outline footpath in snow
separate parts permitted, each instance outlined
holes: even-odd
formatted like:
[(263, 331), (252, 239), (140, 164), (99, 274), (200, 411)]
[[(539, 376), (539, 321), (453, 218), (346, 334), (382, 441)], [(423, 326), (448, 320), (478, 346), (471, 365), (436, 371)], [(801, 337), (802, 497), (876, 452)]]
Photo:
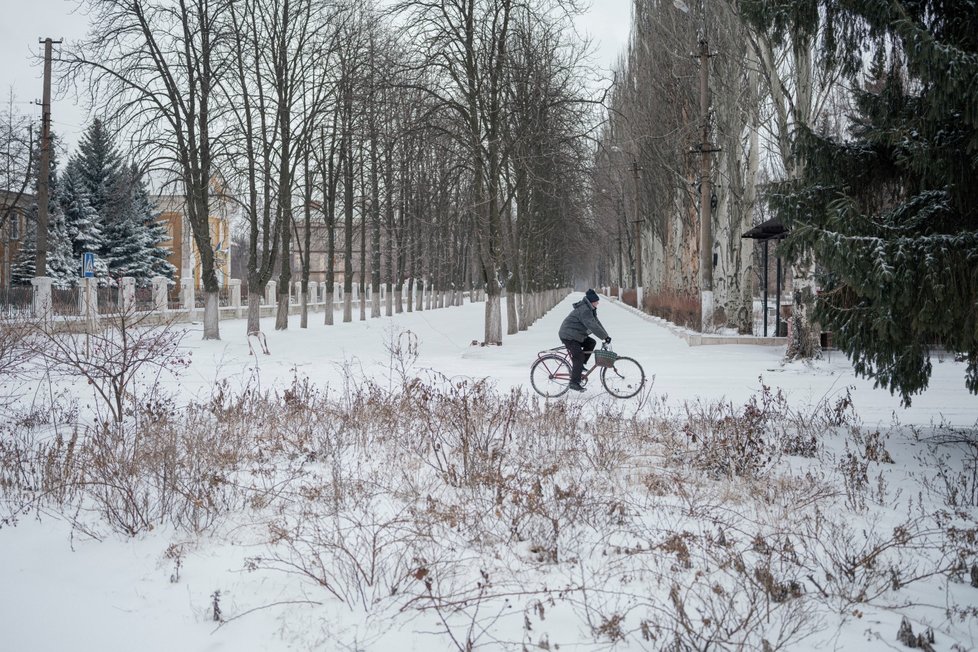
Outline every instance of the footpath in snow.
[[(538, 351), (560, 345), (557, 333), (561, 321), (583, 294), (575, 291), (524, 332), (504, 336), (503, 346), (481, 347), (472, 343), (483, 339), (484, 303), (479, 303), (324, 326), (322, 313), (310, 313), (308, 329), (298, 329), (298, 317), (292, 317), (288, 331), (275, 331), (273, 319), (262, 320), (272, 355), (249, 356), (244, 320), (221, 321), (222, 341), (202, 341), (198, 327), (183, 342), (193, 353), (193, 364), (183, 381), (192, 397), (209, 390), (217, 379), (228, 379), (233, 386), (253, 378), (255, 373), (264, 385), (290, 383), (294, 372), (322, 385), (340, 382), (346, 364), (356, 373), (382, 379), (390, 375), (391, 344), (406, 346), (412, 339), (401, 334), (409, 332), (417, 339), (418, 365), (450, 377), (492, 378), (500, 391), (520, 387), (532, 392), (528, 370)], [(853, 401), (864, 422), (890, 422), (894, 416), (902, 423), (925, 425), (943, 420), (960, 427), (978, 423), (978, 399), (964, 388), (964, 366), (948, 357), (935, 361), (929, 389), (913, 399), (910, 409), (901, 407), (899, 398), (863, 379), (856, 378), (849, 362), (840, 351), (828, 351), (824, 359), (811, 363), (782, 364), (783, 347), (743, 345), (690, 346), (670, 330), (609, 299), (601, 301), (597, 315), (612, 336), (615, 351), (639, 360), (649, 377), (654, 376), (653, 392), (674, 406), (689, 401), (713, 401), (723, 399), (739, 405), (761, 389), (760, 383), (783, 390), (792, 404), (804, 405), (833, 400), (851, 387)], [(579, 400), (614, 400), (593, 384)]]

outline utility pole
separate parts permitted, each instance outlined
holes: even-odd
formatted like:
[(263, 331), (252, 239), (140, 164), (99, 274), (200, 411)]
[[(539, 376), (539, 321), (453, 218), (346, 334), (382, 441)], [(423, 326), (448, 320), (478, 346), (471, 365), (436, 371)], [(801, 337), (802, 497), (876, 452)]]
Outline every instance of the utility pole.
[(698, 147), (701, 156), (700, 189), (700, 278), (701, 300), (701, 329), (704, 333), (712, 324), (713, 310), (713, 254), (711, 156), (713, 152), (718, 151), (710, 142), (710, 100), (709, 77), (709, 60), (711, 56), (706, 35), (705, 19), (704, 28), (699, 44), (700, 79), (701, 142)]
[(35, 276), (46, 276), (46, 266), (48, 243), (47, 233), (48, 229), (49, 176), (51, 153), (50, 131), (51, 109), (51, 73), (53, 44), (62, 42), (48, 38), (38, 41), (44, 44), (43, 89), (42, 102), (42, 127), (41, 134), (38, 188), (38, 210), (36, 234)]
[(643, 302), (642, 250), (641, 226), (643, 222), (639, 208), (639, 172), (640, 168), (636, 160), (633, 160), (631, 168), (633, 174), (634, 188), (634, 195), (635, 217), (633, 221), (635, 225), (636, 237), (636, 276), (635, 280), (636, 286), (636, 307), (641, 310)]
[[(618, 269), (618, 285), (619, 297), (620, 299), (623, 285), (623, 277), (624, 273), (623, 266), (623, 255), (622, 242), (621, 223), (619, 219), (617, 227)], [(621, 208), (621, 202), (619, 199), (619, 208)]]

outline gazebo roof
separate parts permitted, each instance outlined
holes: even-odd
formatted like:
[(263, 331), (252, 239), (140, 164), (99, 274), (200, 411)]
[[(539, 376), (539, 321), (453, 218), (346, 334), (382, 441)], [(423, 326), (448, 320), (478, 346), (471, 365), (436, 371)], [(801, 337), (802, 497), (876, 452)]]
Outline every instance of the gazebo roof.
[(788, 231), (778, 218), (773, 218), (755, 226), (743, 234), (742, 238), (747, 238), (760, 240), (781, 239), (787, 235)]

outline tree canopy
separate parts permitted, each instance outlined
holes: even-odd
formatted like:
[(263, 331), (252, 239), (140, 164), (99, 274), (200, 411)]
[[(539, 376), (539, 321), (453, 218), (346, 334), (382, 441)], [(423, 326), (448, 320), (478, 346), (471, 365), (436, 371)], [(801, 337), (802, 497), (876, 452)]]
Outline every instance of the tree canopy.
[(788, 5), (816, 6), (828, 19), (821, 66), (840, 66), (856, 84), (847, 137), (840, 138), (801, 127), (795, 150), (803, 171), (800, 178), (781, 183), (771, 195), (772, 205), (792, 232), (784, 244), (787, 255), (797, 256), (813, 253), (819, 265), (821, 292), (816, 303), (816, 317), (854, 364), (855, 371), (900, 395), (904, 404), (927, 387), (932, 371), (931, 352), (941, 347), (966, 359), (966, 387), (978, 394), (978, 183), (978, 26), (978, 7), (970, 0), (905, 0), (883, 3), (861, 0), (842, 3), (806, 0)]

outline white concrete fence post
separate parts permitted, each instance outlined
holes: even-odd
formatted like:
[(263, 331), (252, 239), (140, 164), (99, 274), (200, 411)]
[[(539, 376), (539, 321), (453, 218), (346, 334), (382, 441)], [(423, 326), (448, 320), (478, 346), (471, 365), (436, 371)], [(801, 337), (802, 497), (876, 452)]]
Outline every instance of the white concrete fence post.
[(181, 281), (182, 290), (181, 295), (181, 308), (191, 312), (196, 308), (196, 302), (194, 282), (193, 278), (182, 278)]
[(50, 277), (35, 277), (30, 280), (33, 287), (33, 304), (34, 316), (46, 322), (52, 319), (53, 315), (52, 289), (54, 280)]
[(96, 278), (82, 278), (79, 290), (82, 296), (82, 307), (81, 314), (87, 325), (90, 330), (94, 328), (97, 321), (98, 313), (98, 286)]
[(241, 305), (241, 291), (242, 279), (232, 278), (227, 281), (230, 292), (230, 301), (236, 318), (240, 318), (242, 316)]
[(276, 299), (277, 283), (274, 279), (267, 282), (265, 290), (265, 303), (270, 306), (276, 305)]
[(309, 281), (308, 286), (308, 301), (311, 311), (314, 311), (316, 306), (318, 302), (319, 294), (319, 283), (315, 281)]
[(136, 281), (134, 277), (121, 277), (119, 289), (119, 308), (121, 313), (126, 314), (133, 310), (135, 303), (135, 285)]
[(151, 279), (153, 299), (153, 309), (158, 312), (162, 312), (168, 309), (168, 300), (167, 296), (168, 290), (168, 279), (161, 276), (156, 276)]

